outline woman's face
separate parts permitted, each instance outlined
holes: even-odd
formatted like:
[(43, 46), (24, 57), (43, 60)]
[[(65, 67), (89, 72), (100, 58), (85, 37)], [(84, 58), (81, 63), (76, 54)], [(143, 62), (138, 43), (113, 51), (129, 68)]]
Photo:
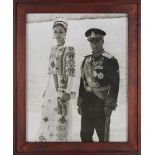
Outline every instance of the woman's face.
[(53, 33), (55, 38), (58, 42), (61, 41), (65, 40), (66, 32), (63, 26), (59, 25), (56, 25), (53, 29)]

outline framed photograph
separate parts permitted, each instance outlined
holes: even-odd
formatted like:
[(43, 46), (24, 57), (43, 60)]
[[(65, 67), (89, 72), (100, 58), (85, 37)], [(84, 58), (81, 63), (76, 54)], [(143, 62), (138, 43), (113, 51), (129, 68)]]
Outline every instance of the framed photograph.
[(140, 155), (141, 149), (141, 140), (140, 88), (140, 80), (141, 76), (140, 69), (141, 63), (140, 58), (140, 0), (95, 0), (91, 1), (85, 0), (63, 0), (59, 1), (51, 0), (14, 0), (14, 155), (54, 155), (58, 154), (65, 155), (92, 155)]

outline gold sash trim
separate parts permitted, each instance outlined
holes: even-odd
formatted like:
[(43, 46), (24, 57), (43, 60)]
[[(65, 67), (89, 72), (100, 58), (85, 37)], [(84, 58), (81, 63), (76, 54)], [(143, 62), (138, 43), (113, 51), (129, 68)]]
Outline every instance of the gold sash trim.
[(108, 85), (109, 86), (101, 87), (95, 87), (91, 88), (87, 86), (86, 85), (86, 90), (89, 92), (93, 92), (97, 97), (104, 101), (106, 101), (107, 98), (111, 87)]
[(94, 92), (101, 91), (106, 91), (110, 90), (110, 85), (103, 87), (92, 87), (86, 86), (86, 90), (89, 91), (96, 91)]

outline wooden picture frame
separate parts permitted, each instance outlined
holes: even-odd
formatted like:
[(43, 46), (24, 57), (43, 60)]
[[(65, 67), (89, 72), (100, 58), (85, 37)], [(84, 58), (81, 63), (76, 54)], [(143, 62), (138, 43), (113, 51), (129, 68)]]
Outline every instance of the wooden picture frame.
[[(140, 69), (141, 64), (140, 59), (141, 58), (140, 53), (140, 0), (90, 0), (92, 1), (84, 0), (63, 0), (59, 1), (55, 0), (14, 0), (14, 155), (54, 155), (58, 154), (65, 155), (74, 155), (72, 154), (81, 155), (124, 155), (139, 155), (141, 148), (140, 149), (141, 143), (141, 133), (140, 94), (141, 87), (140, 80), (141, 76)], [(128, 142), (120, 142), (98, 143), (85, 143), (73, 142), (61, 143), (55, 142), (51, 143), (49, 142), (45, 143), (39, 142), (40, 143), (32, 142), (26, 142), (26, 117), (25, 82), (25, 73), (26, 63), (25, 58), (26, 38), (25, 40), (26, 32), (26, 13), (127, 13), (128, 15)]]

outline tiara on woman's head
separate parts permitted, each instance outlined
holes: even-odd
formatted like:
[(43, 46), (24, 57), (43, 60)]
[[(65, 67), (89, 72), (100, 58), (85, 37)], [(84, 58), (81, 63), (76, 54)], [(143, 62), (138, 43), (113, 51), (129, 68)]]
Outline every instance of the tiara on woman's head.
[(68, 28), (68, 24), (67, 20), (63, 17), (58, 16), (60, 17), (56, 17), (56, 19), (53, 24), (53, 27), (59, 24), (64, 26), (66, 30)]

